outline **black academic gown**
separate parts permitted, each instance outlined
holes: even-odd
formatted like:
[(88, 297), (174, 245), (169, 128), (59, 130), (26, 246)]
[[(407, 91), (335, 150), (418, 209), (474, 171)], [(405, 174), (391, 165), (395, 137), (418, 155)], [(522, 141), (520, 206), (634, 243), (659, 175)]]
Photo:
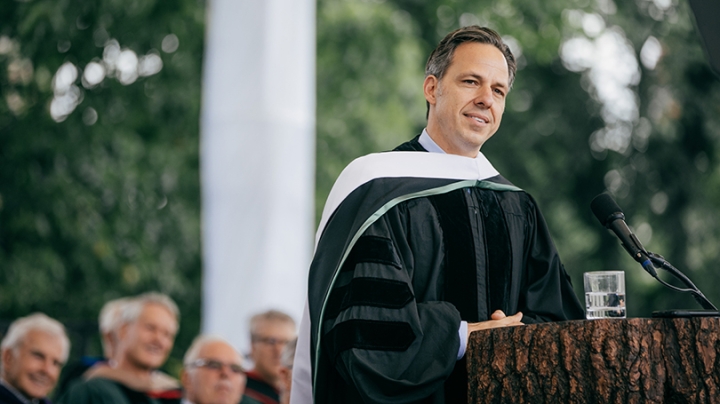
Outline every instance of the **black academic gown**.
[(58, 401), (59, 404), (179, 404), (181, 400), (181, 390), (172, 390), (164, 392), (152, 393), (141, 392), (129, 388), (121, 383), (113, 380), (102, 378), (94, 378), (84, 381), (78, 381), (69, 387), (67, 391)]
[[(523, 312), (523, 322), (530, 323), (583, 318), (583, 311), (550, 237), (547, 227), (533, 199), (499, 175), (453, 190), (454, 180), (418, 178), (379, 178), (357, 188), (338, 207), (322, 233), (310, 271), (309, 304), (311, 323), (311, 354), (316, 374), (314, 393), (316, 403), (466, 403), (467, 378), (464, 361), (457, 361), (460, 321), (476, 322), (488, 320), (494, 310), (502, 310), (507, 314)], [(401, 151), (425, 151), (415, 139), (395, 149)], [(396, 198), (404, 199), (378, 217), (377, 208)], [(320, 351), (314, 349), (320, 339)]]

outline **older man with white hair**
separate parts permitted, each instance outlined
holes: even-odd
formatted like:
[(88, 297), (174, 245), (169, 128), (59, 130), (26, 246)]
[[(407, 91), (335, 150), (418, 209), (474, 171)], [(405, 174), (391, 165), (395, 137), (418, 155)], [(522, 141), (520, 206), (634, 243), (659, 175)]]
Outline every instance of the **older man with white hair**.
[(2, 353), (2, 370), (0, 374), (0, 404), (30, 404), (51, 403), (46, 397), (56, 384), (62, 368), (68, 357), (70, 346), (69, 340), (61, 323), (41, 313), (37, 313), (18, 319), (11, 324), (5, 337), (0, 344), (0, 349)]
[(183, 404), (238, 404), (245, 388), (246, 376), (242, 363), (241, 357), (235, 349), (224, 339), (216, 336), (201, 336), (196, 338), (186, 353), (183, 361), (184, 365), (181, 377), (184, 393)]
[(152, 389), (154, 379), (157, 379), (158, 370), (166, 360), (172, 348), (178, 327), (179, 312), (177, 306), (168, 296), (157, 293), (147, 293), (127, 300), (120, 305), (117, 335), (117, 345), (112, 348), (111, 367), (102, 367), (94, 369), (85, 376), (88, 380), (73, 386), (60, 399), (60, 403), (75, 404), (91, 403), (120, 404), (178, 402), (180, 398), (179, 383), (173, 382), (179, 388), (160, 391)]

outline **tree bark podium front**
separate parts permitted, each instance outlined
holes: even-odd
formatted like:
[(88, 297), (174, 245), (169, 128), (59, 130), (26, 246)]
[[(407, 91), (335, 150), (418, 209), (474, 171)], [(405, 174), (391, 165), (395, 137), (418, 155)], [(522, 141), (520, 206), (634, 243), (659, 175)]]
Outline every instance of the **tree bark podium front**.
[(480, 331), (472, 333), (468, 341), (467, 358), (469, 381), (468, 396), (471, 403), (720, 403), (720, 318), (664, 319), (635, 318), (624, 320), (616, 319), (568, 321)]

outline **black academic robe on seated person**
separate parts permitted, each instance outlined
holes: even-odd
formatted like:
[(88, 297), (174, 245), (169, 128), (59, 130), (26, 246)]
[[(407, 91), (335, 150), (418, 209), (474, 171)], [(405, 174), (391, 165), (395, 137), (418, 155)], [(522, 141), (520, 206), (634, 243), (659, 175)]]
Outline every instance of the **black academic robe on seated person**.
[(68, 388), (65, 394), (59, 398), (58, 403), (61, 404), (180, 404), (182, 395), (182, 392), (178, 389), (169, 390), (160, 392), (142, 392), (131, 389), (120, 382), (100, 377), (96, 377), (88, 380), (78, 380)]
[[(376, 178), (356, 188), (343, 199), (323, 228), (310, 271), (309, 307), (315, 403), (465, 403), (467, 380), (464, 361), (457, 361), (460, 321), (476, 322), (488, 320), (494, 310), (502, 310), (509, 315), (521, 310), (525, 324), (583, 318), (583, 312), (535, 202), (529, 195), (498, 175), (475, 181), (436, 178), (404, 177)], [(424, 151), (416, 139), (395, 149), (401, 151)]]

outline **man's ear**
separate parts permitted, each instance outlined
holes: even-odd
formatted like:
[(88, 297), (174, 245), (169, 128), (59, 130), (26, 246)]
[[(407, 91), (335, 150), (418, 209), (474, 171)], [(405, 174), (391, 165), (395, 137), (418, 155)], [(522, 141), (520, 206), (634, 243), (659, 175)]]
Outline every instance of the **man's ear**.
[(251, 341), (251, 349), (249, 355), (249, 356), (253, 363), (257, 361), (258, 349), (257, 345), (258, 343)]
[(118, 342), (124, 340), (127, 336), (128, 331), (131, 324), (129, 323), (125, 323), (117, 330), (116, 334), (117, 340)]
[(114, 333), (115, 341), (113, 348), (113, 356), (117, 358), (120, 353), (120, 351), (126, 349), (126, 340), (130, 331), (131, 323), (125, 323)]
[(424, 95), (427, 102), (431, 105), (435, 105), (439, 81), (436, 76), (432, 75), (428, 75), (425, 79), (423, 85)]
[(4, 376), (6, 374), (7, 370), (13, 368), (13, 363), (15, 359), (15, 355), (12, 348), (7, 348), (2, 351), (2, 366), (0, 370), (0, 374)]

